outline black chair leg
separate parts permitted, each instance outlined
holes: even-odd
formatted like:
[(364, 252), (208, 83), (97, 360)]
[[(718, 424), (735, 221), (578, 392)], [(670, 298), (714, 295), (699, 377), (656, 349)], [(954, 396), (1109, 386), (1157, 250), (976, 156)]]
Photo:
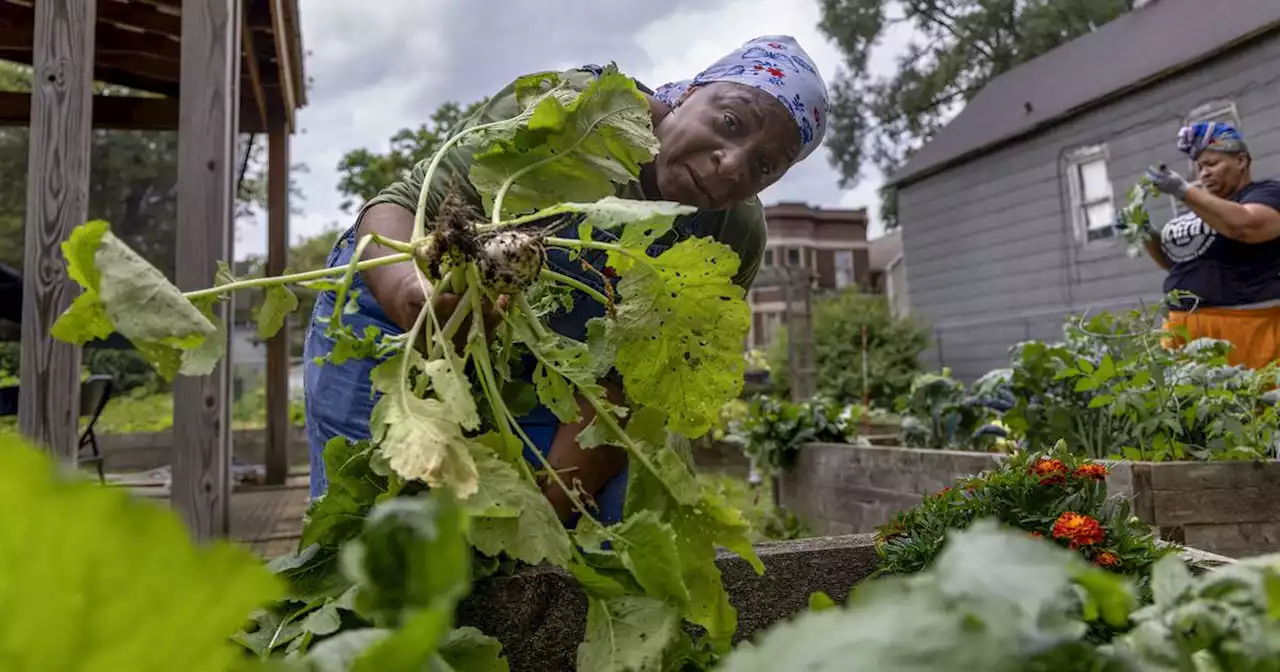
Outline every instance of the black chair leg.
[(105, 485), (104, 463), (96, 437), (91, 427), (87, 433), (87, 439), (92, 451), (93, 458), (95, 462), (98, 475), (101, 484)]

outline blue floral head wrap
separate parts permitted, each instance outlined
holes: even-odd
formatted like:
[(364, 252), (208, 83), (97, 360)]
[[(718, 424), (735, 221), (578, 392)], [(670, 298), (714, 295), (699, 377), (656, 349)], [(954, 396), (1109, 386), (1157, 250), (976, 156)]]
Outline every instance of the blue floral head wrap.
[(1181, 129), (1178, 136), (1178, 149), (1187, 155), (1194, 161), (1205, 151), (1218, 151), (1228, 153), (1249, 153), (1242, 134), (1231, 125), (1224, 122), (1199, 122)]
[(801, 141), (801, 150), (797, 162), (804, 159), (820, 145), (825, 133), (829, 103), (825, 83), (812, 60), (794, 38), (782, 35), (757, 37), (719, 60), (692, 79), (665, 84), (655, 91), (655, 97), (676, 109), (690, 88), (714, 82), (733, 82), (753, 87), (769, 93), (785, 107), (797, 125)]

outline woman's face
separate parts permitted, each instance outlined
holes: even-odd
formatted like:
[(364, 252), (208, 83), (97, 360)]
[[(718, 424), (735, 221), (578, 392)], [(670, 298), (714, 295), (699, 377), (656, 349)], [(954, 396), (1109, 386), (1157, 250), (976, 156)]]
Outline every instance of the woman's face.
[(795, 161), (800, 151), (800, 137), (794, 121), (782, 105), (767, 94), (754, 88), (729, 82), (717, 82), (692, 89), (682, 104), (665, 117), (654, 129), (662, 147), (655, 161), (655, 178), (661, 197), (705, 210), (721, 210), (747, 200), (778, 180)]
[(1211, 150), (1203, 152), (1196, 161), (1197, 178), (1205, 190), (1221, 198), (1228, 198), (1247, 183), (1249, 157), (1244, 153), (1227, 153)]

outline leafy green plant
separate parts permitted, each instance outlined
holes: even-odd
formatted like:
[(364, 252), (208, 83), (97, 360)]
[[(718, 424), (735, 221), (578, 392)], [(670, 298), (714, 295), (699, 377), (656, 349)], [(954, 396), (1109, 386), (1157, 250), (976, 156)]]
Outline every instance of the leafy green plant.
[(758, 396), (751, 400), (745, 415), (731, 426), (727, 439), (742, 446), (753, 467), (770, 475), (793, 466), (801, 446), (806, 443), (852, 443), (858, 435), (857, 426), (865, 411), (859, 406), (842, 406), (828, 398), (819, 396), (800, 404), (793, 403), (769, 396)]
[[(1273, 456), (1280, 423), (1269, 394), (1280, 378), (1276, 364), (1255, 371), (1228, 364), (1229, 343), (1205, 338), (1186, 343), (1185, 334), (1171, 333), (1157, 327), (1158, 307), (1117, 315), (1104, 314), (1068, 322), (1062, 343), (1026, 342), (1011, 349), (1010, 389), (1017, 403), (1004, 417), (1007, 426), (1033, 449), (1044, 449), (1061, 439), (1086, 456), (1098, 458), (1119, 457), (1136, 460), (1231, 459), (1258, 459)], [(1183, 347), (1164, 348), (1167, 338), (1184, 341)]]
[(283, 595), (283, 584), (246, 550), (224, 542), (195, 546), (181, 521), (163, 504), (132, 498), (124, 491), (61, 476), (52, 460), (15, 437), (0, 437), (0, 504), (7, 513), (0, 534), (0, 603), (10, 615), (0, 629), (0, 669), (16, 671), (53, 670), (133, 670), (144, 672), (183, 670), (222, 672), (236, 668), (240, 651), (228, 641), (252, 611)]
[(820, 593), (811, 597), (810, 610), (759, 635), (754, 645), (735, 649), (720, 669), (731, 672), (795, 669), (859, 672), (946, 672), (971, 669), (998, 672), (1258, 672), (1275, 670), (1280, 659), (1280, 589), (1280, 554), (1255, 558), (1193, 576), (1180, 557), (1168, 554), (1153, 566), (1150, 582), (1153, 604), (1137, 609), (1139, 591), (1131, 578), (1107, 572), (1069, 551), (984, 518), (962, 531), (950, 531), (945, 546), (928, 570), (909, 575), (888, 577), (856, 586), (842, 607)]
[(999, 376), (986, 376), (970, 392), (944, 368), (940, 374), (926, 373), (916, 376), (908, 393), (898, 400), (897, 409), (902, 416), (901, 421), (903, 443), (909, 447), (945, 450), (969, 450), (988, 451), (1007, 447), (1008, 443), (995, 434), (978, 433), (982, 426), (996, 422), (999, 415), (993, 406), (1009, 393), (1001, 388)]
[[(864, 404), (862, 329), (867, 329), (867, 382), (870, 394), (870, 405), (874, 408), (891, 409), (899, 396), (907, 392), (914, 376), (920, 369), (917, 357), (929, 344), (929, 332), (912, 318), (894, 316), (884, 296), (862, 294), (855, 285), (831, 295), (813, 299), (812, 320), (814, 356), (814, 377), (818, 393), (842, 403)], [(787, 337), (784, 330), (775, 338), (768, 355), (774, 395), (787, 396), (790, 387), (787, 352)]]
[[(331, 615), (352, 599), (363, 620), (387, 634), (370, 652), (410, 650), (419, 662), (430, 658), (457, 592), (425, 590), (417, 602), (389, 611), (362, 602), (363, 586), (410, 561), (434, 567), (436, 550), (430, 545), (402, 560), (380, 560), (370, 548), (385, 536), (430, 536), (426, 530), (394, 532), (377, 512), (389, 506), (405, 527), (415, 525), (393, 500), (420, 497), (426, 488), (457, 499), (470, 522), (461, 528), (482, 557), (475, 571), (482, 575), (515, 562), (564, 566), (578, 578), (589, 598), (587, 633), (579, 651), (579, 670), (705, 666), (728, 649), (737, 621), (714, 563), (718, 546), (737, 552), (761, 572), (740, 513), (696, 481), (688, 461), (687, 440), (708, 431), (724, 403), (738, 395), (745, 366), (740, 348), (750, 323), (743, 290), (731, 282), (740, 263), (730, 248), (709, 238), (684, 239), (654, 258), (646, 250), (691, 208), (676, 204), (614, 197), (616, 186), (632, 183), (657, 150), (645, 97), (612, 65), (581, 92), (554, 72), (523, 76), (513, 84), (519, 112), (509, 119), (465, 128), (443, 142), (428, 166), (410, 241), (363, 236), (348, 266), (240, 280), (223, 267), (212, 288), (182, 293), (97, 221), (78, 228), (63, 246), (69, 273), (85, 290), (53, 327), (55, 337), (77, 343), (115, 331), (128, 338), (162, 376), (208, 374), (226, 347), (211, 307), (234, 291), (254, 286), (266, 292), (256, 319), (263, 338), (274, 333), (298, 301), (287, 285), (336, 292), (337, 312), (316, 318), (337, 345), (326, 361), (338, 364), (352, 357), (379, 359), (372, 386), (381, 395), (370, 422), (376, 443), (332, 440), (324, 452), (330, 489), (309, 507), (299, 552), (275, 567), (290, 582), (291, 599), (271, 609), (254, 632), (312, 621), (304, 633), (286, 642), (273, 635), (257, 653), (266, 657), (319, 654), (321, 650), (364, 648), (379, 634)], [(582, 446), (617, 445), (627, 450), (631, 465), (624, 522), (605, 528), (578, 491), (545, 463), (536, 472), (521, 456), (530, 441), (516, 421), (516, 403), (525, 396), (516, 369), (526, 355), (535, 361), (533, 394), (565, 423), (580, 419), (578, 397), (596, 410), (595, 418), (577, 438)], [(401, 337), (356, 331), (342, 319), (353, 297), (349, 283), (363, 269), (411, 261), (426, 292), (448, 289), (461, 297), (459, 307), (443, 324), (427, 306)], [(604, 252), (609, 260), (598, 289), (544, 265), (548, 249)], [(586, 343), (551, 332), (545, 319), (578, 299), (603, 303), (607, 316), (590, 322)], [(574, 531), (565, 530), (539, 488), (540, 477), (565, 487), (580, 518)], [(447, 186), (436, 170), (455, 145), (471, 154), (469, 185)], [(501, 294), (511, 297), (498, 329), (488, 333), (482, 320), (463, 321)], [(609, 403), (598, 381), (612, 370), (619, 374), (629, 396), (626, 407)], [(481, 195), (487, 219), (465, 206), (458, 192), (470, 188)], [(397, 253), (365, 260), (362, 252), (375, 241)], [(428, 223), (427, 203), (441, 203)], [(698, 625), (694, 639), (680, 622)]]
[(955, 486), (928, 497), (919, 505), (896, 515), (893, 520), (877, 530), (877, 550), (881, 560), (880, 573), (897, 574), (918, 572), (932, 565), (944, 548), (949, 530), (964, 529), (981, 519), (991, 518), (1077, 551), (1096, 564), (1110, 570), (1142, 578), (1155, 561), (1177, 549), (1158, 546), (1149, 526), (1132, 516), (1126, 499), (1106, 496), (1106, 465), (1077, 457), (1062, 443), (1047, 452), (1018, 452), (1001, 461), (993, 469), (957, 482)]

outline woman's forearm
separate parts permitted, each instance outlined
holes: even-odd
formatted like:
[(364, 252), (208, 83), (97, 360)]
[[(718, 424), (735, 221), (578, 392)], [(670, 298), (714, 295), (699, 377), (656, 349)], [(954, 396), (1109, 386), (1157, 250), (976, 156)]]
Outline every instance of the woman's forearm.
[[(578, 422), (560, 424), (547, 455), (547, 460), (553, 469), (565, 473), (561, 476), (566, 483), (572, 484), (591, 497), (596, 496), (609, 480), (621, 472), (627, 461), (626, 451), (621, 447), (602, 445), (585, 450), (578, 443), (578, 435), (595, 417), (595, 408), (581, 397), (578, 401), (581, 418)], [(543, 488), (544, 493), (562, 520), (568, 520), (573, 512), (572, 500), (556, 482), (547, 480)], [(611, 382), (602, 381), (608, 400), (615, 405), (623, 404), (624, 398), (621, 389)]]
[(1163, 251), (1160, 240), (1153, 236), (1144, 243), (1144, 247), (1147, 253), (1156, 264), (1166, 271), (1171, 268), (1172, 264)]
[(1201, 219), (1204, 223), (1223, 235), (1234, 240), (1247, 243), (1265, 242), (1280, 236), (1280, 231), (1265, 219), (1258, 216), (1244, 205), (1215, 196), (1203, 188), (1192, 186), (1186, 192), (1185, 202)]
[[(363, 271), (363, 278), (375, 300), (402, 329), (409, 329), (418, 313), (409, 306), (407, 310), (400, 310), (404, 292), (412, 289), (415, 278), (415, 271), (410, 261)], [(397, 205), (384, 203), (372, 206), (363, 214), (357, 234), (357, 239), (369, 234), (374, 234), (392, 240), (409, 241), (413, 226), (413, 213)], [(391, 249), (372, 242), (364, 251), (364, 258), (374, 258), (396, 253)], [(416, 304), (419, 310), (425, 297), (420, 297)]]

